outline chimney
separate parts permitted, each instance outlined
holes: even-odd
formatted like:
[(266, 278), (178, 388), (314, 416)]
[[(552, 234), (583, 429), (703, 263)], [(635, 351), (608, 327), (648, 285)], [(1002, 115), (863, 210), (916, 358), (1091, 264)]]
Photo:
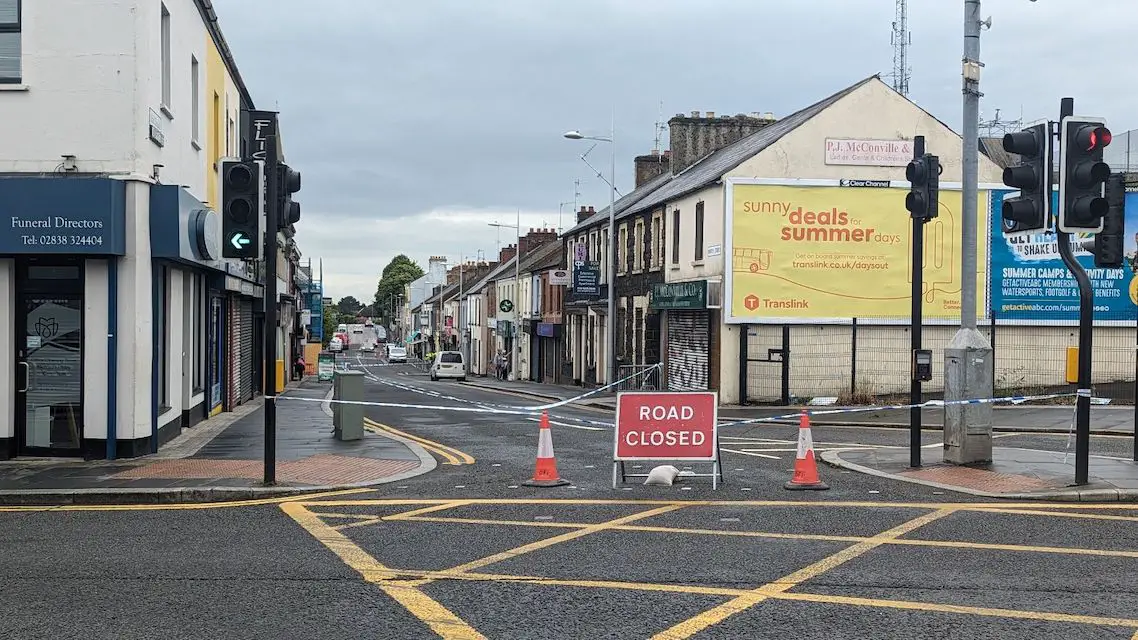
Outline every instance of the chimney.
[(644, 184), (661, 175), (668, 172), (670, 168), (670, 158), (666, 152), (662, 154), (657, 150), (653, 150), (652, 155), (645, 155), (634, 157), (634, 164), (635, 188), (639, 188)]
[(520, 247), (523, 258), (528, 256), (531, 252), (548, 243), (556, 240), (558, 236), (556, 230), (551, 228), (545, 228), (537, 229), (531, 228), (527, 234), (520, 239)]
[(516, 255), (516, 246), (512, 244), (507, 246), (500, 249), (499, 259), (499, 263), (503, 263), (507, 262), (511, 259)]
[(446, 262), (447, 260), (445, 256), (431, 256), (429, 259), (427, 274), (429, 277), (429, 282), (433, 284), (439, 284), (446, 280)]
[(693, 111), (690, 117), (679, 114), (669, 120), (669, 138), (671, 150), (671, 169), (673, 173), (678, 173), (689, 167), (713, 152), (736, 142), (755, 133), (774, 121), (759, 115), (757, 111), (747, 115), (740, 114), (733, 117), (724, 117), (714, 118), (714, 112), (707, 112), (705, 117), (701, 118), (698, 111)]
[(595, 214), (594, 208), (591, 206), (586, 207), (582, 205), (577, 213), (577, 223), (582, 222), (590, 217)]

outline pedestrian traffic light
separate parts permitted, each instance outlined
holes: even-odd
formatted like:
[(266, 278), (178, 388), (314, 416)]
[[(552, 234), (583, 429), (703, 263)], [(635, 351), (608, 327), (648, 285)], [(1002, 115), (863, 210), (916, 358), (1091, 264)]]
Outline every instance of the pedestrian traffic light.
[(1070, 116), (1062, 120), (1060, 131), (1061, 146), (1058, 227), (1061, 232), (1074, 233), (1098, 232), (1103, 230), (1103, 219), (1109, 208), (1105, 196), (1105, 183), (1110, 176), (1110, 166), (1103, 161), (1104, 148), (1110, 144), (1112, 136), (1101, 118)]
[(261, 176), (261, 165), (253, 161), (222, 161), (221, 166), (221, 206), (223, 241), (223, 258), (260, 259), (262, 250), (260, 237), (262, 209)]
[(1020, 156), (1020, 164), (1005, 168), (1003, 172), (1003, 181), (1005, 185), (1019, 190), (1020, 195), (1003, 200), (1002, 209), (1002, 229), (1004, 234), (1037, 233), (1048, 229), (1051, 200), (1050, 177), (1050, 164), (1052, 141), (1049, 122), (1043, 122), (1018, 132), (1005, 134), (1002, 144), (1004, 151)]
[(937, 156), (926, 153), (919, 157), (913, 159), (906, 167), (906, 178), (911, 184), (910, 192), (906, 196), (905, 205), (912, 218), (930, 220), (937, 217), (939, 206), (939, 182), (940, 164)]
[(278, 193), (279, 198), (278, 221), (281, 230), (300, 221), (300, 204), (292, 200), (291, 195), (301, 190), (301, 173), (282, 163), (278, 165), (279, 174)]
[(1125, 230), (1124, 218), (1125, 186), (1123, 174), (1112, 174), (1107, 180), (1105, 188), (1105, 197), (1108, 207), (1104, 217), (1102, 230), (1095, 235), (1093, 252), (1095, 257), (1095, 266), (1101, 268), (1121, 268), (1123, 264), (1123, 245)]

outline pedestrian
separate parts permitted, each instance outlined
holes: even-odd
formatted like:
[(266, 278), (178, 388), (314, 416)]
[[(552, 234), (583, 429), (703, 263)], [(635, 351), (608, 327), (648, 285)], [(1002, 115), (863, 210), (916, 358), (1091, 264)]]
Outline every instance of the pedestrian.
[(303, 356), (298, 355), (297, 359), (294, 363), (294, 375), (297, 380), (303, 379), (305, 372), (306, 368), (306, 364)]

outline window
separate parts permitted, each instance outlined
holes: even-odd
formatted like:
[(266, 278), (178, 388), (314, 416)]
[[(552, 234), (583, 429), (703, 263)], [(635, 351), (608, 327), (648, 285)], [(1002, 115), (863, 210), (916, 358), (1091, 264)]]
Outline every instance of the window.
[(696, 204), (695, 219), (695, 236), (694, 261), (700, 261), (703, 259), (704, 231), (704, 203), (700, 202)]
[(673, 214), (672, 255), (672, 264), (677, 265), (679, 264), (680, 245), (680, 213), (679, 209), (676, 209)]
[(158, 371), (158, 404), (161, 412), (170, 408), (169, 397), (169, 341), (168, 308), (169, 301), (168, 270), (166, 266), (159, 266), (156, 270), (156, 294), (154, 302), (155, 306), (155, 321), (158, 332), (158, 338), (156, 364)]
[(643, 219), (637, 219), (635, 227), (635, 243), (634, 270), (641, 271), (647, 266), (645, 263), (645, 240), (644, 235), (645, 227)]
[(0, 83), (9, 84), (18, 84), (22, 82), (22, 67), (21, 63), (22, 53), (21, 28), (21, 0), (0, 0)]
[(205, 320), (205, 313), (207, 301), (205, 279), (202, 274), (193, 274), (193, 281), (192, 309), (193, 317), (193, 379), (193, 390), (195, 394), (204, 390), (206, 386), (206, 363), (207, 357), (205, 345), (207, 328)]
[(662, 221), (660, 215), (653, 216), (650, 243), (650, 248), (651, 256), (649, 260), (649, 264), (651, 268), (655, 268), (661, 265), (663, 261), (661, 232), (662, 228)]
[(220, 96), (215, 92), (213, 95), (212, 120), (211, 124), (212, 128), (210, 133), (213, 146), (213, 156), (212, 160), (216, 169), (223, 152), (221, 145), (221, 133), (220, 129), (223, 123), (222, 118)]
[(628, 230), (626, 225), (622, 225), (619, 230), (619, 241), (615, 249), (615, 261), (618, 266), (618, 273), (623, 273), (631, 266), (627, 250), (628, 246)]
[(169, 110), (172, 103), (171, 64), (171, 16), (166, 6), (161, 4), (161, 23), (160, 27), (161, 49), (161, 71), (162, 93), (161, 105), (169, 116)]
[(195, 147), (200, 148), (198, 145), (200, 138), (200, 119), (201, 115), (200, 104), (200, 69), (199, 62), (196, 57), (191, 56), (191, 116), (192, 120), (191, 131), (191, 140)]

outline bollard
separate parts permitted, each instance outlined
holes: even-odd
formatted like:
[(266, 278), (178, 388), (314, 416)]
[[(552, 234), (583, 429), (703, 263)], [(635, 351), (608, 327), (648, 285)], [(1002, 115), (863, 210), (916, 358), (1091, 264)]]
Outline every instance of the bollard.
[[(363, 406), (358, 404), (342, 404), (333, 402), (333, 421), (335, 438), (342, 441), (359, 440), (363, 438)], [(334, 389), (334, 400), (342, 400), (352, 402), (358, 402), (363, 400), (363, 382), (365, 375), (362, 371), (341, 370), (335, 372), (333, 381)]]

